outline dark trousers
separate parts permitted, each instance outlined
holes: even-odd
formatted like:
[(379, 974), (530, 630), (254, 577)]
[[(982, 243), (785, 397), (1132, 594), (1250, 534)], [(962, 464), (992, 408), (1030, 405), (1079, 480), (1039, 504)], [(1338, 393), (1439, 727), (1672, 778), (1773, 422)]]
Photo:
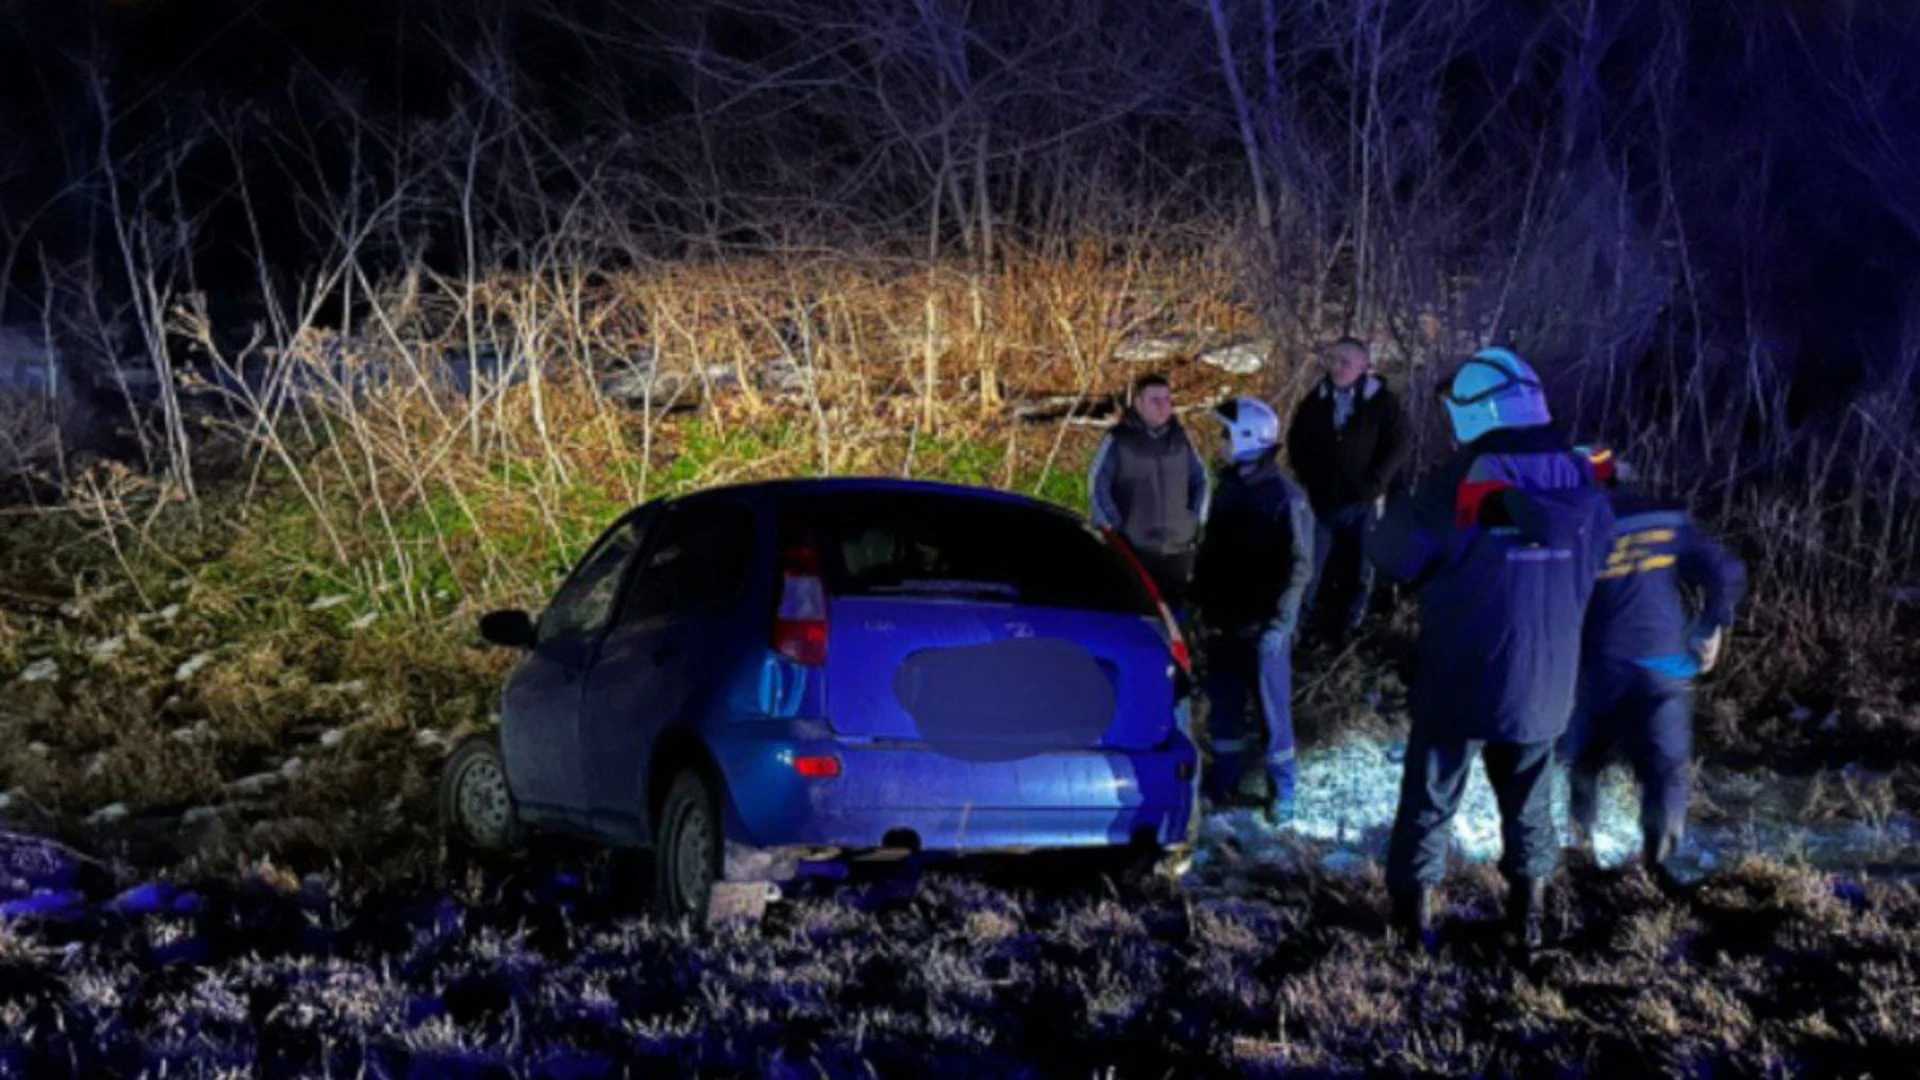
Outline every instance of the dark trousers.
[(1185, 607), (1190, 588), (1196, 560), (1195, 552), (1190, 550), (1168, 553), (1139, 550), (1135, 552), (1171, 612), (1184, 623)]
[(1502, 743), (1436, 738), (1416, 722), (1406, 753), (1399, 806), (1389, 842), (1386, 875), (1389, 890), (1402, 894), (1439, 883), (1445, 876), (1450, 824), (1464, 793), (1473, 757), (1480, 756), (1494, 791), (1502, 819), (1502, 855), (1499, 868), (1510, 880), (1550, 876), (1557, 861), (1557, 844), (1551, 815), (1551, 776), (1554, 759), (1554, 743)]
[(1571, 823), (1584, 837), (1591, 837), (1597, 816), (1599, 776), (1614, 755), (1625, 756), (1641, 789), (1641, 823), (1644, 853), (1650, 863), (1660, 862), (1676, 848), (1684, 834), (1688, 800), (1692, 736), (1692, 695), (1689, 683), (1633, 666), (1583, 672), (1579, 701), (1568, 731), (1559, 744), (1560, 759), (1569, 766)]
[(1376, 515), (1374, 504), (1367, 503), (1316, 516), (1313, 578), (1303, 604), (1317, 630), (1332, 633), (1351, 632), (1358, 629), (1364, 619), (1374, 584), (1374, 567), (1363, 555), (1364, 534)]
[(1273, 801), (1283, 808), (1292, 804), (1296, 776), (1294, 732), (1291, 716), (1291, 639), (1256, 626), (1210, 635), (1205, 680), (1208, 708), (1208, 731), (1212, 759), (1203, 779), (1203, 792), (1214, 802), (1231, 802), (1264, 774)]

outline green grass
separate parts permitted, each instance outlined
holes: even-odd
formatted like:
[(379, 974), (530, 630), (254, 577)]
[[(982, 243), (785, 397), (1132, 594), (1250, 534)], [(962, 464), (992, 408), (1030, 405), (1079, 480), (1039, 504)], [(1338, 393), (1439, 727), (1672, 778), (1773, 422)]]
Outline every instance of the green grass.
[[(310, 757), (309, 771), (274, 794), (281, 813), (323, 822), (303, 842), (307, 857), (349, 863), (427, 840), (436, 749), (413, 738), (420, 728), (452, 735), (490, 720), (504, 668), (501, 653), (472, 649), (477, 614), (498, 606), (539, 607), (581, 552), (642, 493), (649, 499), (779, 475), (817, 475), (821, 464), (812, 424), (779, 420), (756, 425), (690, 420), (661, 425), (650, 462), (639, 451), (573, 460), (564, 482), (538, 461), (499, 462), (463, 474), (459, 489), (432, 485), (412, 499), (389, 495), (384, 513), (320, 454), (305, 460), (307, 490), (330, 493), (318, 510), (281, 463), (267, 462), (249, 496), (236, 485), (210, 487), (200, 502), (127, 513), (114, 533), (72, 512), (26, 518), (0, 536), (0, 576), (80, 599), (73, 617), (28, 615), (0, 608), (0, 683), (39, 659), (58, 663), (58, 681), (33, 684), (0, 708), (0, 785), (52, 815), (42, 825), (59, 833), (102, 805), (124, 801), (135, 813), (221, 797), (220, 786), (292, 756)], [(911, 474), (924, 479), (1015, 489), (1076, 510), (1084, 506), (1086, 440), (1066, 442), (1050, 470), (1042, 465), (1052, 444), (1012, 443), (990, 433), (919, 439)], [(864, 459), (867, 471), (898, 475), (907, 459), (908, 436), (898, 436)], [(397, 796), (405, 803), (403, 837), (365, 814)], [(293, 855), (278, 838), (242, 835), (229, 840), (239, 850)], [(351, 728), (353, 741), (334, 753), (318, 751), (309, 741), (326, 728)], [(109, 663), (91, 659), (87, 649), (118, 635), (125, 651)], [(204, 722), (210, 729), (205, 742), (178, 742), (174, 735)], [(181, 666), (196, 658), (205, 666), (181, 680)]]

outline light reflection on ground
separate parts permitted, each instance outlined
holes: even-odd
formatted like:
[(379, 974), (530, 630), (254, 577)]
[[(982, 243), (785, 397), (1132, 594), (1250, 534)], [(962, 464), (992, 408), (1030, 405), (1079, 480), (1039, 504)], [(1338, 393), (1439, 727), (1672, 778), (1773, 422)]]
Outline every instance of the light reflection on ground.
[[(1303, 752), (1296, 790), (1296, 820), (1277, 830), (1246, 811), (1210, 814), (1201, 834), (1211, 849), (1227, 843), (1258, 859), (1291, 863), (1303, 840), (1317, 848), (1321, 868), (1338, 872), (1382, 859), (1398, 799), (1405, 743), (1354, 740)], [(1691, 877), (1751, 852), (1801, 858), (1832, 868), (1874, 866), (1898, 874), (1920, 872), (1920, 822), (1899, 814), (1876, 828), (1859, 822), (1836, 822), (1823, 827), (1801, 825), (1782, 812), (1777, 799), (1755, 802), (1742, 814), (1704, 822), (1696, 813), (1675, 868)], [(1603, 774), (1599, 818), (1594, 839), (1595, 855), (1601, 866), (1617, 867), (1639, 856), (1638, 789), (1625, 768), (1616, 765)], [(1490, 863), (1500, 856), (1499, 812), (1482, 766), (1476, 760), (1454, 828), (1454, 859)], [(1563, 770), (1554, 777), (1554, 815), (1563, 840), (1567, 837), (1567, 783)], [(1725, 800), (1726, 789), (1755, 786), (1752, 777), (1712, 774), (1701, 781)], [(1776, 789), (1792, 783), (1769, 775), (1762, 784)], [(1211, 861), (1204, 850), (1199, 863)]]

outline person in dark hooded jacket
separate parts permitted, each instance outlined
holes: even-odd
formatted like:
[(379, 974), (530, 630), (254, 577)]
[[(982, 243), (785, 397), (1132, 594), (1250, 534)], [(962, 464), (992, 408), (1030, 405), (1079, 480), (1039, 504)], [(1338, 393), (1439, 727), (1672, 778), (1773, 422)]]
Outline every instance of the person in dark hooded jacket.
[(1135, 384), (1133, 402), (1097, 448), (1089, 474), (1090, 516), (1095, 526), (1120, 533), (1138, 557), (1171, 610), (1180, 615), (1194, 570), (1195, 548), (1200, 529), (1208, 513), (1209, 481), (1206, 463), (1175, 416), (1169, 380), (1156, 374), (1142, 377)]
[(1293, 471), (1308, 493), (1317, 524), (1315, 574), (1306, 599), (1309, 623), (1324, 631), (1336, 646), (1361, 627), (1372, 591), (1373, 569), (1362, 553), (1365, 530), (1378, 517), (1388, 486), (1394, 482), (1409, 449), (1403, 407), (1395, 394), (1374, 371), (1366, 343), (1346, 336), (1327, 349), (1328, 375), (1298, 404), (1287, 432), (1288, 457)]
[[(1220, 405), (1215, 413), (1222, 426), (1224, 462), (1198, 559), (1193, 596), (1205, 651), (1211, 761), (1203, 777), (1202, 790), (1215, 805), (1258, 804), (1276, 824), (1291, 818), (1295, 780), (1291, 664), (1301, 605), (1312, 571), (1313, 518), (1306, 500), (1278, 464), (1279, 422), (1274, 410), (1255, 398), (1238, 398)], [(1249, 724), (1249, 712), (1258, 712), (1260, 725)]]
[(1585, 613), (1610, 544), (1612, 515), (1587, 461), (1552, 427), (1544, 389), (1529, 365), (1506, 349), (1484, 349), (1465, 362), (1442, 391), (1460, 450), (1404, 499), (1392, 503), (1367, 539), (1367, 555), (1386, 578), (1407, 583), (1418, 595), (1420, 624), (1409, 743), (1386, 869), (1396, 926), (1413, 941), (1431, 941), (1437, 885), (1444, 879), (1449, 825), (1463, 795), (1472, 757), (1481, 757), (1503, 817), (1501, 870), (1509, 882), (1508, 923), (1525, 948), (1536, 948), (1543, 938), (1546, 889), (1559, 852), (1551, 817), (1552, 752), (1573, 711)]
[[(1632, 471), (1608, 449), (1587, 451), (1601, 480), (1610, 488), (1615, 520), (1612, 548), (1586, 617), (1580, 693), (1573, 720), (1558, 749), (1570, 773), (1570, 816), (1576, 847), (1589, 848), (1597, 817), (1599, 776), (1616, 749), (1627, 758), (1642, 788), (1641, 818), (1644, 865), (1665, 888), (1675, 886), (1667, 864), (1684, 836), (1692, 742), (1692, 680), (1717, 665), (1722, 642), (1745, 590), (1745, 566), (1700, 529), (1683, 505), (1654, 499), (1624, 486)], [(1682, 589), (1698, 589), (1704, 601), (1697, 619), (1690, 615)]]

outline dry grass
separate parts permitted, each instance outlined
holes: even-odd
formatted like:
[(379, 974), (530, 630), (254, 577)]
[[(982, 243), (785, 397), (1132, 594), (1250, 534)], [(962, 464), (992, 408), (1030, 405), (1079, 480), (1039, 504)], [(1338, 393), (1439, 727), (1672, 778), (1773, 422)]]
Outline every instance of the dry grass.
[[(1012, 255), (1002, 274), (850, 260), (688, 264), (566, 286), (552, 275), (500, 280), (478, 291), (473, 321), (521, 364), (518, 380), (463, 397), (425, 360), (464, 345), (467, 314), (449, 295), (396, 297), (345, 347), (312, 330), (275, 355), (222, 358), (317, 384), (274, 422), (202, 397), (203, 437), (228, 449), (196, 501), (126, 471), (86, 473), (65, 510), (18, 518), (0, 536), (0, 581), (49, 605), (0, 602), (0, 678), (51, 664), (53, 678), (10, 682), (0, 705), (0, 787), (16, 796), (8, 815), (134, 861), (228, 882), (294, 872), (261, 910), (298, 903), (299, 875), (321, 870), (356, 889), (417, 888), (438, 879), (430, 790), (444, 745), (491, 719), (505, 657), (470, 647), (474, 616), (496, 605), (536, 605), (592, 535), (622, 508), (647, 498), (756, 477), (858, 472), (933, 477), (1012, 488), (1079, 507), (1096, 425), (1022, 419), (1024, 406), (1053, 396), (1094, 403), (1142, 369), (1111, 358), (1121, 341), (1183, 335), (1172, 369), (1186, 401), (1254, 391), (1289, 401), (1311, 375), (1294, 340), (1265, 375), (1237, 379), (1191, 361), (1199, 348), (1253, 332), (1252, 308), (1234, 305), (1233, 271), (1204, 259), (1093, 254), (1062, 260)], [(1544, 973), (1514, 974), (1469, 930), (1444, 962), (1391, 956), (1377, 940), (1386, 905), (1379, 882), (1244, 867), (1238, 896), (1180, 906), (1104, 896), (1063, 901), (958, 882), (898, 903), (879, 891), (801, 900), (760, 928), (704, 942), (569, 898), (568, 916), (481, 877), (460, 881), (462, 932), (436, 931), (397, 899), (368, 900), (331, 976), (285, 950), (286, 921), (242, 932), (277, 944), (258, 965), (207, 958), (207, 1000), (159, 994), (117, 941), (89, 944), (99, 969), (68, 984), (29, 954), (14, 998), (67, 1025), (68, 1042), (197, 1061), (271, 1053), (338, 1073), (471, 1055), (537, 1073), (560, 1040), (633, 1068), (767, 1071), (773, 1059), (926, 1071), (927, 1055), (982, 1061), (981, 1071), (1520, 1073), (1542, 1059), (1573, 1073), (1856, 1067), (1912, 1047), (1913, 892), (1867, 885), (1863, 905), (1824, 876), (1756, 862), (1719, 877), (1692, 907), (1672, 908), (1635, 877), (1588, 882), (1561, 901), (1572, 959)], [(1803, 562), (1762, 558), (1733, 668), (1703, 701), (1700, 746), (1709, 756), (1920, 758), (1913, 675), (1898, 661), (1912, 631), (1862, 593), (1857, 624), (1822, 613), (1823, 638), (1802, 631)], [(1402, 611), (1374, 647), (1302, 662), (1300, 731), (1307, 741), (1398, 725), (1406, 691), (1393, 667), (1408, 624)], [(1807, 821), (1884, 820), (1911, 803), (1912, 775), (1832, 774), (1803, 799)], [(600, 392), (606, 358), (648, 350), (692, 409), (632, 408)], [(115, 998), (212, 1032), (196, 1044), (87, 1026)], [(1467, 874), (1449, 897), (1456, 917), (1490, 916), (1499, 894), (1485, 870)], [(174, 924), (141, 946), (147, 958), (190, 944), (197, 934)], [(1767, 543), (1758, 501), (1728, 523)], [(242, 1019), (220, 1004), (236, 993), (275, 1003)], [(89, 814), (118, 802), (129, 820), (88, 826)], [(187, 807), (214, 808), (193, 830), (177, 827)], [(1389, 352), (1390, 371), (1424, 358)]]
[[(465, 288), (455, 283), (383, 295), (352, 335), (300, 329), (285, 348), (224, 355), (193, 304), (174, 310), (175, 330), (207, 349), (219, 380), (189, 395), (208, 467), (198, 499), (115, 466), (82, 473), (64, 510), (20, 518), (0, 542), (0, 577), (25, 594), (51, 596), (61, 612), (0, 602), (0, 678), (51, 663), (55, 677), (21, 684), (1, 711), (0, 785), (60, 828), (118, 802), (136, 818), (207, 804), (243, 803), (221, 833), (242, 850), (352, 860), (395, 828), (369, 827), (369, 817), (422, 820), (439, 741), (489, 721), (504, 658), (468, 648), (474, 616), (495, 606), (537, 606), (585, 544), (625, 506), (695, 488), (776, 476), (855, 472), (923, 476), (1008, 487), (1078, 507), (1095, 427), (1021, 419), (1024, 405), (1053, 398), (1097, 404), (1141, 370), (1111, 359), (1124, 340), (1180, 333), (1183, 353), (1168, 362), (1195, 404), (1246, 383), (1191, 361), (1204, 346), (1250, 334), (1254, 316), (1229, 304), (1231, 266), (1199, 257), (1114, 253), (1091, 245), (1050, 261), (1012, 251), (998, 274), (880, 260), (726, 260), (585, 278), (557, 267)], [(652, 357), (657, 409), (607, 396), (602, 385), (615, 358)], [(452, 385), (474, 340), (504, 360), (465, 395)]]

